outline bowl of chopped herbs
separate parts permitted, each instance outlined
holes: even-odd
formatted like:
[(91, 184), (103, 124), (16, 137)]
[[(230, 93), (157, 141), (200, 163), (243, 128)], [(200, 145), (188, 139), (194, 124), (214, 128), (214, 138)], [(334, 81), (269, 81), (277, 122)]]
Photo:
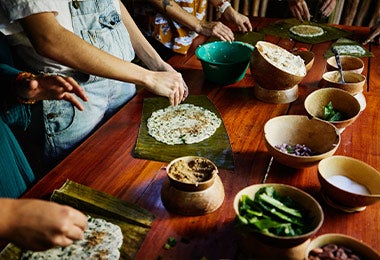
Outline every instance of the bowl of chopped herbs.
[(246, 187), (237, 193), (234, 199), (234, 208), (236, 215), (236, 231), (246, 237), (253, 236), (253, 238), (272, 247), (289, 248), (300, 245), (306, 241), (316, 233), (323, 224), (324, 216), (322, 208), (316, 200), (310, 195), (302, 190), (295, 187), (283, 184), (271, 183), (266, 184), (257, 184)]
[(265, 143), (269, 153), (273, 156), (274, 160), (289, 167), (296, 168), (304, 168), (316, 165), (323, 159), (333, 155), (337, 149), (340, 143), (340, 137), (339, 130), (331, 123), (315, 118), (309, 118), (308, 116), (300, 115), (286, 115), (275, 117), (267, 121), (264, 127), (264, 133)]
[(313, 117), (332, 123), (336, 127), (342, 132), (345, 128), (353, 123), (358, 117), (361, 111), (360, 103), (356, 98), (347, 92), (339, 89), (333, 88), (323, 88), (312, 92), (312, 93), (307, 96), (304, 102), (304, 106), (308, 114)]

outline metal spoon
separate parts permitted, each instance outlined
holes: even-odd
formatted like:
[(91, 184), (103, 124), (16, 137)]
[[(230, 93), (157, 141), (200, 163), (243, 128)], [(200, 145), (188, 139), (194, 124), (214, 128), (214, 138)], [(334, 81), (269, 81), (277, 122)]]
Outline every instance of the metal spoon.
[(332, 52), (334, 53), (337, 64), (341, 77), (341, 82), (344, 83), (345, 83), (345, 82), (344, 78), (341, 64), (339, 55), (338, 51), (334, 48), (332, 48)]

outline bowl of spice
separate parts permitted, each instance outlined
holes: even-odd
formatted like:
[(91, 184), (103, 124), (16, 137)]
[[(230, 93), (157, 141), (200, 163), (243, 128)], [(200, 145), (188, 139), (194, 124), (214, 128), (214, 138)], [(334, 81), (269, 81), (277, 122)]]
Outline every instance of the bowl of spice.
[[(288, 251), (294, 251), (294, 248), (306, 243), (319, 229), (322, 226), (324, 217), (323, 210), (317, 201), (310, 195), (302, 190), (292, 186), (278, 183), (267, 183), (265, 184), (255, 184), (244, 188), (235, 195), (233, 207), (236, 214), (236, 222), (235, 229), (250, 246), (251, 250), (255, 250), (254, 255), (258, 259), (262, 259), (265, 255), (265, 259), (287, 259), (285, 256)], [(301, 246), (304, 250), (300, 253), (303, 257), (305, 246)], [(269, 248), (265, 253), (259, 250)], [(255, 246), (261, 244), (261, 249)]]
[(321, 235), (312, 240), (307, 247), (306, 253), (304, 259), (308, 260), (325, 259), (343, 260), (350, 259), (362, 260), (367, 259), (380, 260), (380, 255), (376, 251), (366, 244), (352, 237), (346, 235), (340, 234), (336, 234), (333, 233)]
[(345, 128), (354, 122), (358, 117), (361, 111), (361, 107), (359, 101), (353, 96), (346, 91), (335, 88), (323, 88), (314, 91), (306, 97), (304, 102), (304, 106), (308, 114), (313, 117), (319, 119), (332, 123), (336, 127), (342, 132), (343, 132)]
[(338, 129), (328, 122), (313, 118), (301, 115), (285, 115), (281, 116), (275, 117), (267, 121), (264, 127), (265, 143), (269, 152), (277, 162), (292, 168), (304, 168), (313, 166), (319, 163), (323, 159), (332, 156), (338, 148), (341, 139)]
[(373, 167), (357, 159), (345, 156), (334, 156), (321, 160), (318, 166), (318, 177), (321, 187), (323, 197), (329, 205), (346, 212), (356, 212), (365, 210), (366, 206), (376, 203), (380, 200), (380, 173)]
[(224, 200), (225, 195), (223, 185), (219, 176), (217, 166), (210, 160), (204, 157), (194, 156), (185, 156), (183, 157), (177, 158), (170, 162), (166, 168), (167, 176), (161, 190), (161, 199), (166, 209), (173, 212), (184, 215), (202, 215), (213, 212), (220, 207)]

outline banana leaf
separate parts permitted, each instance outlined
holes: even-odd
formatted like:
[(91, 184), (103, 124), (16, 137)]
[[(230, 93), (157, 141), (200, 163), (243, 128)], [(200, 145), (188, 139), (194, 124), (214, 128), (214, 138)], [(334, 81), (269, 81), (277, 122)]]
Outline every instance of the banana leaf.
[[(347, 31), (326, 24), (304, 21), (303, 22), (293, 18), (289, 19), (280, 20), (262, 28), (257, 31), (264, 34), (277, 36), (283, 38), (290, 38), (297, 41), (306, 43), (311, 44), (316, 44), (324, 42), (338, 39), (342, 37), (348, 37), (351, 33)], [(292, 34), (289, 30), (292, 26), (301, 25), (301, 24), (308, 25), (318, 26), (322, 28), (325, 32), (323, 35), (314, 37), (304, 37)]]
[[(69, 205), (80, 210), (86, 214), (96, 218), (101, 218), (119, 226), (123, 234), (123, 243), (120, 252), (120, 259), (134, 259), (153, 222), (154, 218), (153, 214), (148, 211), (128, 202), (120, 200), (108, 194), (98, 191), (92, 189), (83, 185), (67, 180), (59, 190), (55, 190), (51, 197), (51, 200), (61, 204)], [(0, 259), (6, 259), (8, 260), (19, 259), (22, 250), (10, 243), (0, 254)]]
[(355, 56), (360, 58), (365, 57), (374, 57), (374, 54), (365, 48), (359, 43), (355, 41), (345, 38), (339, 38), (336, 42), (331, 45), (324, 55), (324, 57), (328, 58), (335, 55), (334, 54), (332, 51), (332, 48), (336, 46), (346, 46), (348, 45), (357, 46), (357, 48), (361, 48), (365, 51), (363, 54), (355, 53), (343, 53), (339, 52), (340, 55), (346, 55)]
[[(234, 162), (232, 150), (227, 132), (223, 122), (221, 125), (211, 137), (199, 143), (191, 144), (169, 145), (158, 141), (148, 134), (147, 123), (148, 118), (151, 116), (152, 112), (169, 106), (169, 102), (166, 98), (158, 97), (144, 99), (143, 105), (142, 118), (139, 130), (138, 136), (133, 154), (134, 158), (140, 158), (165, 162), (169, 162), (175, 158), (190, 155), (206, 157), (214, 162), (219, 167), (224, 169), (233, 170), (234, 168)], [(220, 114), (212, 102), (206, 96), (200, 95), (188, 96), (184, 103), (188, 103), (205, 108), (213, 112), (221, 118)]]

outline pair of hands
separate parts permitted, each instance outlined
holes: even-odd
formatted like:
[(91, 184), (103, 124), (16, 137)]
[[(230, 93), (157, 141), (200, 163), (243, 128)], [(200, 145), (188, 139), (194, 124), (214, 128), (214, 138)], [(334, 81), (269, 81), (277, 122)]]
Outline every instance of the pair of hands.
[[(309, 10), (307, 4), (304, 0), (288, 0), (289, 8), (291, 12), (294, 17), (301, 21), (305, 20), (309, 21), (310, 19), (310, 15)], [(333, 11), (336, 5), (336, 0), (325, 0), (319, 10), (323, 16), (328, 17)]]
[[(217, 21), (213, 21), (209, 22), (203, 20), (201, 23), (200, 30), (196, 32), (206, 36), (215, 36), (224, 41), (234, 41), (234, 34), (232, 30), (221, 22)], [(224, 11), (223, 15), (226, 21), (230, 22), (236, 25), (239, 31), (244, 33), (252, 31), (252, 26), (248, 17), (239, 13), (230, 6)]]
[(87, 216), (74, 208), (53, 202), (34, 199), (0, 199), (4, 211), (2, 215), (2, 222), (6, 230), (0, 229), (0, 237), (5, 240), (9, 241), (22, 248), (38, 251), (45, 250), (57, 246), (67, 246), (71, 244), (76, 240), (84, 239), (84, 231), (87, 227)]

